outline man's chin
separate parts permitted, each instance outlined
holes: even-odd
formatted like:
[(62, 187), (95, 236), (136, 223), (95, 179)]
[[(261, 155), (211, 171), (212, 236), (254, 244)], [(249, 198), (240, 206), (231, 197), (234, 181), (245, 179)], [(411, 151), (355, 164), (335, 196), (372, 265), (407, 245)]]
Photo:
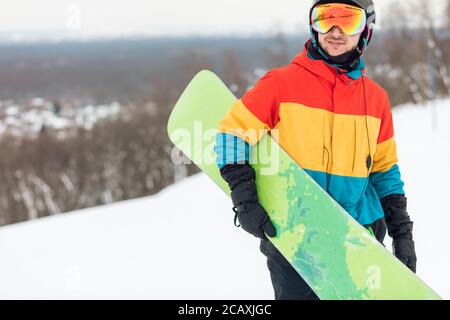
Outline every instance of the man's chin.
[(338, 50), (340, 51), (334, 50), (325, 50), (326, 53), (331, 57), (336, 57), (341, 55), (345, 53), (346, 53), (346, 51)]

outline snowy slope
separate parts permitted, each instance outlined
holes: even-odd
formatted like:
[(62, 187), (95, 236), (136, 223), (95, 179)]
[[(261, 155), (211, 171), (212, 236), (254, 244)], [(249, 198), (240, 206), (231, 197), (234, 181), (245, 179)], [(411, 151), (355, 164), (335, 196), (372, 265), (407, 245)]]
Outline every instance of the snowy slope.
[(270, 284), (263, 257), (258, 252), (258, 241), (233, 228), (233, 216), (227, 197), (205, 175), (197, 175), (169, 188), (155, 196), (73, 213), (0, 229), (0, 298), (148, 298), (152, 299), (249, 298), (271, 298)]
[[(122, 298), (177, 299), (271, 299), (273, 295), (265, 260), (258, 250), (258, 241), (233, 226), (230, 200), (205, 176), (200, 174), (168, 188), (156, 196), (140, 199), (0, 228), (0, 298)], [(446, 182), (450, 180), (450, 173), (446, 167), (450, 162), (450, 100), (439, 101), (439, 130), (432, 132), (429, 107), (402, 106), (394, 112), (400, 164), (409, 199), (409, 211), (415, 222), (415, 235), (419, 261), (418, 272), (421, 277), (446, 298), (450, 298), (450, 278), (447, 274), (450, 264), (450, 239), (447, 234), (450, 211), (447, 206), (447, 198), (450, 194), (450, 188)]]
[(414, 229), (418, 259), (418, 274), (444, 297), (450, 300), (450, 277), (448, 273), (450, 266), (450, 235), (448, 231), (450, 223), (450, 207), (448, 203), (450, 196), (450, 173), (449, 169), (450, 159), (450, 99), (436, 102), (438, 125), (437, 130), (432, 131), (431, 106), (414, 106), (406, 105), (395, 109), (394, 116), (399, 162), (408, 199), (409, 212), (415, 224)]

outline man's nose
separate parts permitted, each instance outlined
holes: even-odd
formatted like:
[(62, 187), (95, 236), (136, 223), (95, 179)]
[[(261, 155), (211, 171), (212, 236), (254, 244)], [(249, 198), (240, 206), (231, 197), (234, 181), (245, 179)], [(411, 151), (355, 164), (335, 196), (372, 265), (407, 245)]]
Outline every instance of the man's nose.
[(330, 30), (330, 34), (332, 34), (334, 36), (341, 36), (343, 35), (343, 31), (339, 28), (341, 27), (335, 26)]

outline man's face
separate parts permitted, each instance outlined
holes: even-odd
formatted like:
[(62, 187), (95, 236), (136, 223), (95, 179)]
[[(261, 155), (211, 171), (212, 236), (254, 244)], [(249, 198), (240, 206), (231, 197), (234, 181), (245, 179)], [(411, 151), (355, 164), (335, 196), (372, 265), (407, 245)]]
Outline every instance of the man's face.
[(325, 34), (319, 33), (319, 43), (323, 50), (329, 55), (333, 57), (338, 56), (347, 52), (354, 50), (357, 46), (360, 40), (361, 34), (350, 36), (346, 35), (338, 26), (334, 26), (329, 32)]

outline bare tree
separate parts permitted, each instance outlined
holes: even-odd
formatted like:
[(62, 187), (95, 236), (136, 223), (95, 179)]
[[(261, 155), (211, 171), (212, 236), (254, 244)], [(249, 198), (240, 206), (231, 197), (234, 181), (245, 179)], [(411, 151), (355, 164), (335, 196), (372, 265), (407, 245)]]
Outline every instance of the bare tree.
[[(79, 128), (74, 136), (58, 139), (55, 132), (45, 130), (35, 138), (7, 136), (3, 135), (0, 139), (0, 148), (2, 152), (0, 159), (0, 225), (22, 221), (112, 202), (154, 194), (174, 181), (175, 170), (170, 158), (171, 144), (166, 134), (167, 113), (163, 112), (155, 114), (144, 107), (127, 111), (128, 116), (101, 121), (91, 130)], [(196, 171), (188, 168), (187, 175)]]
[(266, 56), (268, 67), (271, 68), (279, 67), (285, 65), (289, 63), (289, 46), (287, 41), (283, 33), (279, 32), (271, 39), (270, 47), (266, 47), (264, 50)]
[(222, 76), (225, 82), (231, 89), (236, 96), (239, 97), (243, 95), (247, 89), (249, 84), (249, 78), (246, 74), (238, 61), (238, 57), (235, 51), (231, 50), (227, 50), (224, 54), (224, 68)]
[(423, 27), (426, 32), (426, 41), (432, 63), (430, 62), (431, 68), (435, 68), (432, 73), (437, 73), (438, 79), (441, 83), (441, 87), (445, 90), (445, 94), (450, 96), (450, 75), (448, 67), (444, 60), (444, 57), (442, 49), (442, 45), (437, 35), (436, 26), (434, 22), (433, 16), (431, 12), (430, 2), (425, 0), (419, 0), (415, 8), (419, 14), (422, 18)]
[[(388, 13), (383, 17), (387, 17), (384, 25), (389, 31), (385, 37), (382, 54), (385, 58), (383, 63), (386, 67), (377, 66), (382, 72), (377, 74), (377, 80), (390, 92), (395, 92), (393, 99), (394, 104), (412, 101), (422, 103), (434, 96), (431, 86), (431, 75), (435, 75), (436, 90), (439, 94), (450, 95), (450, 80), (445, 47), (449, 40), (438, 36), (436, 23), (431, 14), (430, 2), (425, 0), (418, 0), (407, 2), (393, 2)], [(397, 85), (402, 82), (404, 86)]]
[(195, 75), (195, 74), (204, 69), (213, 70), (213, 67), (209, 60), (206, 50), (200, 47), (195, 47), (188, 50), (184, 51), (182, 55), (178, 58), (176, 62), (177, 66), (177, 81), (173, 84), (178, 88), (185, 88), (187, 84)]
[(446, 7), (445, 11), (446, 15), (446, 23), (447, 29), (450, 29), (450, 0), (446, 0)]

